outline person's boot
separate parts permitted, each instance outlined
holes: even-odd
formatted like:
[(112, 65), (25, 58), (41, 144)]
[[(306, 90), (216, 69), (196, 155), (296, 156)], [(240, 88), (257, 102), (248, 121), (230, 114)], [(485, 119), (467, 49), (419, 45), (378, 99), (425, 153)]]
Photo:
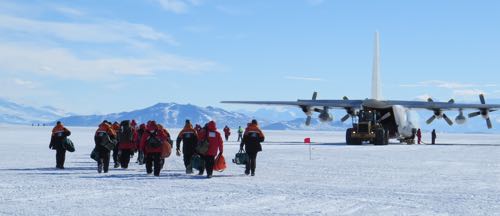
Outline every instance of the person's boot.
[(102, 164), (98, 164), (97, 169), (98, 173), (102, 173), (103, 167), (103, 165)]
[(250, 173), (250, 171), (249, 170), (245, 170), (244, 174), (245, 172), (245, 175), (249, 175)]
[(193, 173), (193, 169), (191, 164), (190, 163), (187, 167), (186, 165), (186, 174), (192, 174)]
[(120, 164), (115, 162), (114, 164), (114, 168), (119, 168), (120, 166)]
[(204, 174), (204, 172), (203, 171), (199, 171), (198, 175), (200, 175), (200, 176)]

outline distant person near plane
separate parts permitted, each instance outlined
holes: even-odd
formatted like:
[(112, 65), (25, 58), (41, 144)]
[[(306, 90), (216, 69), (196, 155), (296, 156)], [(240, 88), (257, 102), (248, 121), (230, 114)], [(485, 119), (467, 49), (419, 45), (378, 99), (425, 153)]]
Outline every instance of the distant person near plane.
[(227, 142), (231, 133), (230, 130), (230, 128), (226, 125), (223, 130), (225, 137), (225, 141)]
[(422, 141), (421, 140), (422, 136), (420, 127), (417, 131), (417, 135), (416, 133), (418, 140), (418, 144), (421, 144)]
[(436, 131), (434, 128), (431, 134), (432, 138), (432, 144), (435, 144), (436, 138), (437, 138)]
[(63, 125), (60, 121), (58, 121), (52, 131), (51, 140), (49, 146), (50, 149), (56, 150), (56, 168), (59, 169), (64, 169), (65, 156), (66, 152), (64, 145), (63, 147), (66, 138), (71, 135), (71, 132), (66, 128)]

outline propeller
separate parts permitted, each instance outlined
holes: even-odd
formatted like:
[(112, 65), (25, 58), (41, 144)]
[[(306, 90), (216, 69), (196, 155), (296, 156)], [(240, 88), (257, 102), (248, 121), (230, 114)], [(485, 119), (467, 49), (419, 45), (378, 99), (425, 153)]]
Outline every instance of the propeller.
[(379, 123), (385, 120), (390, 117), (391, 117), (391, 113), (389, 112), (386, 113), (386, 114), (381, 117), (378, 121)]
[[(341, 118), (341, 122), (345, 122), (348, 119), (354, 115), (355, 115), (356, 112), (355, 111), (353, 108), (350, 107), (345, 109), (347, 113), (346, 115)], [(348, 97), (344, 96), (343, 99), (344, 100), (349, 100)]]
[[(443, 118), (450, 126), (453, 125), (453, 121), (440, 109), (433, 109), (434, 113), (434, 115), (429, 118), (426, 122), (427, 124), (431, 124), (436, 118), (441, 119), (439, 118)], [(454, 99), (451, 99), (447, 102), (449, 103), (453, 103), (455, 102)], [(432, 98), (428, 98), (428, 100), (427, 101), (432, 103), (433, 102), (434, 102)]]
[[(301, 106), (301, 107), (303, 111), (307, 116), (305, 124), (307, 125), (305, 126), (309, 126), (311, 124), (312, 116), (312, 111), (310, 106)], [(313, 92), (312, 99), (313, 101), (316, 100), (317, 96), (317, 92)], [(316, 111), (316, 110), (317, 109), (313, 110)]]
[[(496, 110), (485, 108), (481, 108), (483, 109), (479, 109), (479, 111), (471, 113), (468, 114), (468, 117), (471, 118), (481, 115), (482, 115), (486, 122), (488, 129), (491, 129), (492, 127), (492, 123), (490, 118), (489, 115), (490, 112), (496, 111)], [(481, 104), (486, 104), (486, 102), (485, 98), (483, 94), (480, 94), (479, 96)]]

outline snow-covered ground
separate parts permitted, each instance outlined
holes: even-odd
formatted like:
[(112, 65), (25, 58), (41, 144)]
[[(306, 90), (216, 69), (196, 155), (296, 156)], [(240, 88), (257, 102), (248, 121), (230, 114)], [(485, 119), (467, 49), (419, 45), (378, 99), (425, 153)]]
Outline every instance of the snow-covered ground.
[[(500, 215), (500, 135), (438, 134), (438, 142), (448, 144), (436, 145), (406, 145), (394, 144), (386, 146), (348, 146), (344, 144), (344, 133), (334, 132), (265, 131), (268, 142), (263, 146), (264, 150), (258, 157), (256, 177), (243, 176), (243, 167), (229, 162), (239, 148), (236, 142), (226, 143), (224, 152), (229, 168), (221, 173), (216, 172), (213, 179), (185, 174), (181, 158), (174, 155), (167, 159), (166, 167), (159, 177), (147, 176), (143, 167), (133, 163), (128, 170), (113, 169), (107, 174), (97, 174), (96, 165), (88, 156), (93, 147), (92, 137), (95, 128), (70, 128), (77, 149), (76, 153), (68, 153), (64, 170), (55, 170), (55, 152), (48, 149), (50, 127), (42, 128), (11, 126), (0, 126), (0, 215), (255, 215)], [(309, 159), (309, 146), (300, 143), (306, 137), (312, 137), (312, 160)], [(178, 130), (171, 130), (176, 137)], [(423, 139), (428, 142), (428, 136)]]

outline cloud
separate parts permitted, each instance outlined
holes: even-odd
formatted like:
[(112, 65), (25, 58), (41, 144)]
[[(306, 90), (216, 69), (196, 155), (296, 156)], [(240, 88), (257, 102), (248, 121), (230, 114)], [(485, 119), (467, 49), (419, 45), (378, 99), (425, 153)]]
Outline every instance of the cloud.
[(157, 1), (163, 9), (171, 12), (179, 14), (187, 12), (189, 7), (195, 6), (199, 6), (203, 3), (202, 2), (201, 0), (157, 0)]
[[(117, 75), (126, 75), (145, 76), (152, 75), (163, 72), (177, 72), (198, 73), (212, 70), (216, 67), (215, 63), (210, 61), (196, 60), (163, 53), (147, 57), (135, 58), (114, 57), (91, 59), (86, 59), (80, 58), (64, 48), (36, 47), (13, 44), (6, 44), (4, 43), (0, 45), (0, 70), (15, 73), (31, 73), (50, 76), (67, 79), (86, 80), (109, 79)], [(26, 84), (26, 82), (17, 82), (21, 84)]]
[(483, 90), (475, 89), (461, 89), (457, 90), (453, 90), (453, 95), (459, 97), (469, 97), (473, 96), (477, 97), (480, 94), (484, 94), (484, 92)]
[(479, 86), (478, 84), (462, 83), (457, 82), (453, 82), (437, 80), (427, 80), (429, 81), (424, 81), (413, 84), (401, 84), (400, 87), (416, 88), (417, 87), (433, 87), (449, 89), (453, 89), (466, 88)]
[(25, 80), (18, 78), (14, 78), (13, 80), (13, 84), (14, 83), (19, 86), (25, 87), (29, 89), (33, 89), (36, 88), (36, 84), (33, 81)]
[(85, 15), (85, 13), (77, 9), (63, 6), (56, 6), (55, 5), (54, 10), (62, 14), (70, 16), (74, 16), (79, 17)]
[(30, 101), (35, 100), (46, 97), (50, 97), (61, 96), (59, 92), (54, 91), (49, 88), (45, 87), (42, 82), (36, 82), (19, 78), (11, 77), (7, 77), (6, 74), (0, 74), (0, 92), (2, 92), (1, 97), (16, 101), (21, 100), (26, 100)]
[(285, 79), (292, 80), (296, 80), (311, 81), (324, 81), (324, 79), (320, 78), (310, 77), (306, 77), (290, 76), (286, 76)]
[(97, 23), (78, 23), (50, 21), (42, 21), (12, 16), (6, 15), (0, 15), (0, 32), (5, 31), (8, 33), (16, 33), (27, 34), (34, 38), (46, 37), (44, 38), (63, 40), (71, 42), (100, 43), (105, 43), (116, 44), (118, 43), (136, 46), (142, 46), (148, 41), (154, 41), (163, 42), (172, 45), (180, 45), (172, 36), (165, 33), (159, 32), (146, 25), (119, 21), (105, 20), (101, 20)]

